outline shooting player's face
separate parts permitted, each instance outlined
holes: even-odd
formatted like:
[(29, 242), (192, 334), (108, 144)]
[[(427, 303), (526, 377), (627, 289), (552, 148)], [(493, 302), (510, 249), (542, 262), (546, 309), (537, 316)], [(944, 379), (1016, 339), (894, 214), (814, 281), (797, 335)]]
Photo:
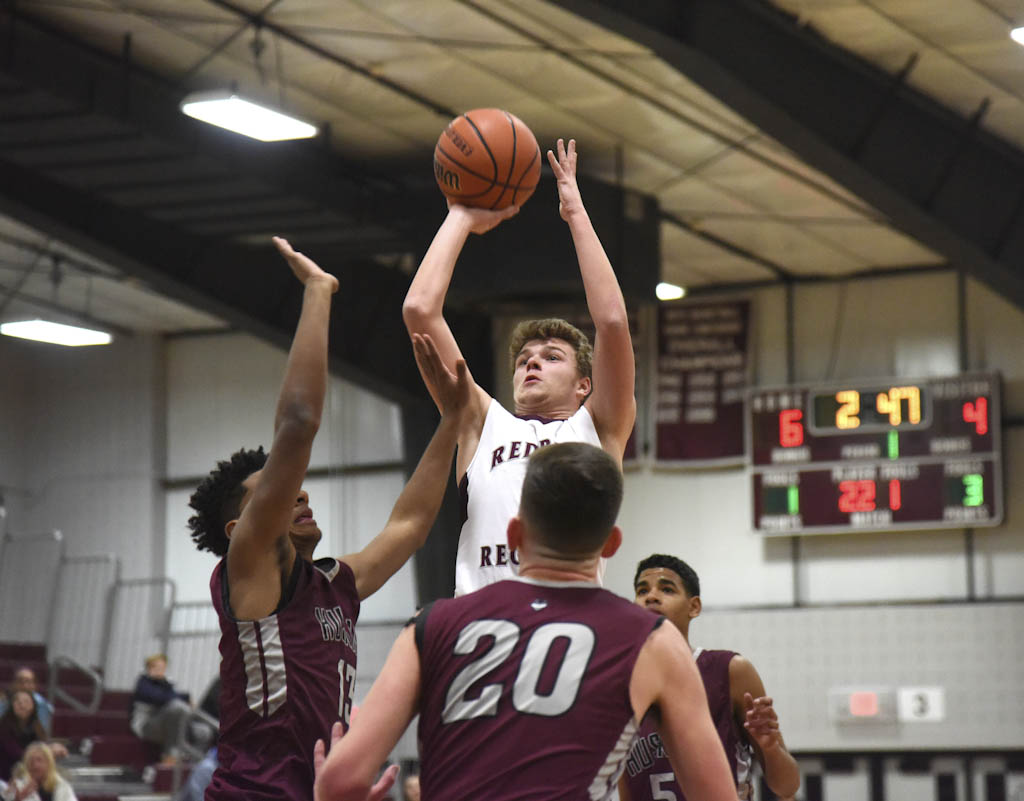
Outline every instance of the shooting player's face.
[(549, 404), (555, 406), (569, 405), (577, 407), (583, 402), (590, 388), (590, 379), (580, 375), (576, 363), (576, 350), (566, 341), (556, 338), (542, 340), (531, 340), (525, 343), (516, 358), (513, 376), (513, 393), (516, 406), (532, 409)]

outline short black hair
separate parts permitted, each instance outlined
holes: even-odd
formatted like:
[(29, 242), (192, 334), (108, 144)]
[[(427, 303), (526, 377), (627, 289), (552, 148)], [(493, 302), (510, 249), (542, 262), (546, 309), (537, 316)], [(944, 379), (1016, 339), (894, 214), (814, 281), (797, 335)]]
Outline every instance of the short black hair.
[(229, 540), (224, 530), (227, 522), (238, 517), (241, 499), (244, 495), (243, 482), (255, 472), (263, 468), (268, 456), (260, 446), (257, 450), (241, 449), (230, 456), (228, 460), (218, 462), (217, 466), (200, 484), (190, 498), (189, 506), (197, 512), (189, 518), (188, 525), (193, 540), (199, 550), (207, 550), (220, 557), (227, 553)]
[(614, 459), (600, 448), (581, 442), (566, 442), (545, 446), (533, 452), (528, 462), (521, 495), (520, 515), (535, 531), (543, 544), (567, 555), (585, 555), (599, 549), (615, 524), (621, 504), (623, 493), (622, 473)]
[(691, 597), (700, 596), (700, 585), (698, 575), (691, 566), (684, 561), (674, 556), (662, 554), (653, 554), (643, 560), (638, 564), (634, 579), (634, 588), (636, 585), (642, 572), (654, 568), (665, 568), (673, 571), (678, 575), (687, 593)]

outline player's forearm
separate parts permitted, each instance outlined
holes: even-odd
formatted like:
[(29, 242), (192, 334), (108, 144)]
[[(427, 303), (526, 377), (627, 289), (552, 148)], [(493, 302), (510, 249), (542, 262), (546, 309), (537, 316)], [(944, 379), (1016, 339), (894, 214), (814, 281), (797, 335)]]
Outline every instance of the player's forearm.
[(581, 207), (569, 217), (568, 223), (576, 251), (590, 314), (595, 325), (599, 330), (607, 326), (628, 326), (625, 302), (612, 266), (588, 215)]
[(333, 762), (329, 759), (326, 768), (316, 780), (314, 788), (314, 801), (366, 801), (372, 785), (372, 778), (368, 775), (358, 775), (360, 771), (349, 769), (347, 765), (339, 760)]
[(328, 329), (332, 291), (326, 283), (319, 281), (311, 281), (305, 287), (301, 314), (287, 360), (284, 377), (275, 416), (275, 431), (286, 422), (311, 427), (314, 432), (318, 428), (325, 398), (327, 377)]
[(795, 795), (799, 788), (801, 779), (798, 765), (793, 757), (781, 743), (779, 746), (763, 753), (764, 760), (763, 769), (766, 782), (773, 793), (782, 798), (786, 798)]
[(469, 235), (471, 228), (470, 221), (457, 210), (451, 210), (435, 236), (412, 281), (403, 304), (403, 317), (410, 332), (424, 333), (423, 326), (427, 323), (442, 317), (444, 302), (458, 257)]
[(452, 460), (458, 435), (458, 421), (454, 416), (444, 415), (414, 472), (396, 502), (388, 524), (401, 526), (413, 540), (414, 550), (422, 546), (437, 515), (450, 478)]

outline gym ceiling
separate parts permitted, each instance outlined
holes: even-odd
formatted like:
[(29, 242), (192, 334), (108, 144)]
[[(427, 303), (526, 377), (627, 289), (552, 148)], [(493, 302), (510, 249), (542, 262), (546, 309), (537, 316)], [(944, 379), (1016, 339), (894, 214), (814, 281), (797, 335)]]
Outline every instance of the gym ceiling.
[[(101, 325), (120, 335), (241, 329), (286, 345), (301, 297), (266, 240), (281, 232), (340, 276), (342, 285), (332, 329), (332, 367), (337, 373), (402, 402), (423, 397), (399, 314), (410, 276), (445, 211), (429, 162), (439, 132), (459, 111), (485, 106), (505, 107), (528, 122), (545, 150), (559, 137), (578, 139), (586, 199), (623, 214), (600, 227), (622, 275), (630, 257), (629, 220), (660, 233), (652, 270), (623, 281), (634, 300), (663, 279), (697, 294), (730, 287), (838, 280), (919, 270), (960, 270), (1024, 309), (1024, 53), (1008, 34), (1024, 17), (1022, 0), (172, 0), (0, 0), (0, 321), (48, 313)], [(188, 92), (229, 87), (322, 125), (316, 140), (266, 145), (211, 128), (181, 115), (177, 105)], [(454, 294), (451, 315), (462, 342), (477, 342), (474, 364), (489, 360), (489, 317), (504, 304), (579, 297), (578, 286), (524, 286), (493, 251), (479, 256), (476, 277)], [(565, 238), (548, 173), (511, 235), (522, 245), (521, 260), (543, 260), (545, 243)]]

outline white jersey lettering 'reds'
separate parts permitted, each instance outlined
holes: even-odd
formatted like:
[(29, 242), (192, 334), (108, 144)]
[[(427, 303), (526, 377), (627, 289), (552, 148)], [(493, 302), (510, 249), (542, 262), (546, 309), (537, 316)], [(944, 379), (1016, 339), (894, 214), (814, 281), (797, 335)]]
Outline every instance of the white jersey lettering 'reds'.
[(600, 447), (600, 442), (590, 412), (583, 406), (566, 421), (534, 417), (516, 417), (492, 398), (488, 409), (478, 445), (460, 485), (463, 509), (463, 523), (457, 553), (455, 595), (463, 595), (487, 585), (517, 575), (518, 555), (507, 546), (506, 535), (508, 521), (517, 514), (528, 457), (540, 447), (557, 442), (584, 442)]

